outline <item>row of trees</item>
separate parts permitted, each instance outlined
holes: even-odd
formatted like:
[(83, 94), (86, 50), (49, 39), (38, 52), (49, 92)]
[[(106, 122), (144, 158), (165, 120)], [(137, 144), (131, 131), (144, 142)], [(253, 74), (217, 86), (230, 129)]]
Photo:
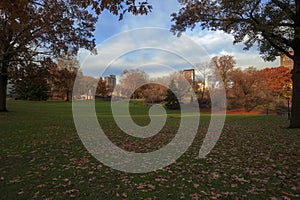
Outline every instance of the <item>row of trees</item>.
[(10, 92), (12, 96), (17, 99), (32, 100), (45, 100), (49, 99), (56, 100), (64, 100), (69, 101), (73, 96), (73, 88), (76, 77), (76, 75), (80, 85), (76, 92), (80, 96), (76, 96), (77, 99), (83, 98), (88, 99), (92, 97), (96, 82), (98, 84), (95, 93), (96, 96), (105, 97), (111, 97), (115, 85), (108, 83), (106, 79), (101, 78), (96, 78), (89, 76), (85, 76), (79, 69), (79, 61), (73, 56), (69, 55), (65, 55), (58, 58), (56, 63), (49, 59), (45, 59), (41, 62), (34, 62), (30, 61), (19, 64), (10, 70), (9, 76), (12, 87)]
[(115, 89), (115, 95), (135, 99), (142, 98), (148, 103), (157, 103), (161, 102), (165, 100), (167, 91), (172, 82), (176, 84), (176, 95), (180, 101), (184, 94), (188, 92), (191, 87), (180, 72), (176, 72), (164, 77), (154, 78), (149, 78), (148, 74), (143, 71), (136, 69), (132, 69), (130, 70), (126, 70), (121, 74), (119, 83)]
[(244, 110), (248, 112), (260, 105), (262, 105), (268, 110), (270, 105), (275, 102), (278, 104), (283, 101), (291, 99), (292, 82), (291, 78), (290, 69), (281, 66), (277, 68), (268, 68), (261, 70), (257, 70), (252, 67), (242, 70), (238, 68), (233, 70), (229, 73), (230, 79), (229, 78), (230, 84), (228, 91), (228, 98), (230, 105), (228, 106), (232, 109), (244, 108)]
[(10, 77), (10, 82), (12, 85), (12, 90), (11, 92), (13, 97), (16, 98), (28, 100), (46, 100), (50, 97), (54, 99), (61, 99), (69, 101), (72, 96), (73, 85), (78, 71), (78, 61), (74, 57), (70, 56), (66, 56), (59, 58), (57, 63), (55, 63), (49, 59), (45, 59), (40, 62), (29, 61), (25, 61), (11, 68), (9, 75)]
[[(292, 96), (292, 88), (291, 69), (282, 66), (274, 68), (267, 68), (259, 70), (253, 67), (249, 67), (245, 69), (237, 68), (235, 59), (232, 56), (227, 55), (219, 57), (213, 57), (210, 64), (213, 70), (207, 70), (207, 66), (201, 67), (200, 65), (200, 71), (205, 70), (207, 77), (213, 76), (220, 76), (220, 79), (223, 83), (228, 101), (228, 109), (237, 109), (244, 108), (244, 110), (248, 112), (260, 105), (264, 105), (267, 109), (271, 103), (275, 101), (278, 103), (282, 100), (290, 100)], [(214, 83), (210, 83), (210, 87), (214, 87)]]
[[(80, 94), (87, 94), (92, 89), (95, 82), (98, 82), (95, 95), (109, 98), (114, 90), (115, 95), (136, 99), (143, 98), (148, 103), (157, 103), (166, 101), (170, 108), (177, 108), (182, 97), (189, 92), (192, 87), (196, 95), (201, 106), (210, 107), (209, 91), (218, 90), (220, 83), (214, 77), (218, 76), (223, 83), (227, 96), (229, 109), (243, 109), (248, 112), (260, 105), (266, 106), (267, 110), (272, 103), (291, 99), (292, 91), (292, 84), (290, 70), (284, 67), (268, 68), (262, 70), (258, 70), (253, 67), (242, 69), (236, 67), (236, 62), (233, 56), (226, 55), (218, 57), (213, 57), (207, 65), (196, 64), (195, 69), (200, 73), (199, 80), (192, 82), (189, 80), (190, 86), (184, 80), (184, 76), (179, 72), (170, 74), (169, 76), (150, 80), (149, 76), (144, 71), (136, 70), (126, 70), (121, 74), (119, 84), (114, 88), (110, 88), (104, 79), (85, 76), (81, 73), (78, 74), (83, 91), (79, 91)], [(78, 71), (78, 62), (73, 56), (65, 56), (58, 59), (56, 64), (49, 59), (44, 59), (41, 64), (34, 62), (24, 62), (11, 70), (11, 81), (13, 84), (13, 92), (17, 98), (33, 100), (45, 100), (49, 98), (69, 101), (72, 96), (73, 85)], [(174, 91), (176, 91), (176, 99), (174, 94), (164, 86), (168, 86)], [(168, 102), (170, 98), (172, 102)]]
[[(242, 110), (249, 112), (259, 106), (263, 106), (268, 110), (271, 105), (282, 103), (286, 104), (286, 100), (290, 101), (292, 94), (292, 87), (291, 70), (285, 67), (267, 68), (261, 70), (251, 67), (244, 69), (236, 67), (236, 62), (233, 56), (226, 55), (218, 57), (213, 57), (209, 63), (204, 65), (196, 64), (195, 67), (199, 79), (191, 82), (189, 86), (180, 72), (174, 73), (162, 78), (150, 79), (148, 75), (144, 72), (139, 70), (127, 70), (122, 73), (120, 80), (120, 84), (115, 87), (115, 95), (124, 96), (128, 98), (142, 98), (149, 103), (153, 103), (162, 102), (169, 98), (173, 99), (173, 103), (167, 102), (166, 105), (177, 104), (181, 101), (183, 96), (189, 93), (191, 88), (193, 89), (201, 106), (210, 107), (210, 96), (209, 92), (215, 92), (219, 90), (221, 86), (224, 86), (228, 101), (228, 109), (238, 110)], [(176, 99), (174, 94), (164, 86), (169, 86), (176, 94)], [(196, 100), (191, 96), (191, 100)], [(149, 81), (154, 83), (147, 84)], [(218, 75), (219, 79), (216, 78)]]

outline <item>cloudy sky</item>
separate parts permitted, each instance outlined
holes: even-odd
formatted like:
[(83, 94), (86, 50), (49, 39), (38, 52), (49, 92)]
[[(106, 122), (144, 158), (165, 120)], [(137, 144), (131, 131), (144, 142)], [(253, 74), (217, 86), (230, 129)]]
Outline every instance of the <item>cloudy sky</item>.
[(82, 70), (84, 74), (96, 77), (111, 74), (120, 74), (124, 69), (139, 68), (153, 75), (163, 74), (167, 71), (173, 71), (190, 68), (194, 63), (207, 63), (212, 56), (233, 55), (237, 62), (237, 66), (244, 68), (249, 66), (253, 66), (259, 69), (266, 67), (275, 67), (279, 65), (278, 59), (273, 62), (265, 62), (259, 57), (259, 53), (255, 47), (248, 51), (243, 51), (243, 44), (233, 45), (233, 37), (220, 31), (214, 32), (203, 31), (197, 28), (195, 30), (184, 33), (182, 37), (178, 38), (172, 35), (169, 31), (172, 24), (170, 14), (176, 12), (180, 9), (180, 4), (175, 0), (166, 0), (162, 1), (154, 0), (148, 0), (153, 6), (153, 11), (149, 15), (141, 16), (134, 16), (127, 14), (122, 21), (118, 21), (118, 17), (106, 12), (100, 16), (97, 24), (95, 33), (98, 55), (92, 57), (87, 51), (81, 51), (79, 55)]

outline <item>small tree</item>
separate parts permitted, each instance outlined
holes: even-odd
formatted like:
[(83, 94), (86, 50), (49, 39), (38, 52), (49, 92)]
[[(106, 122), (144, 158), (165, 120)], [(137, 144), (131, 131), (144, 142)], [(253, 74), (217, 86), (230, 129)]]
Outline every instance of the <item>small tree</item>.
[(230, 72), (234, 69), (236, 62), (233, 56), (227, 55), (223, 55), (225, 56), (219, 56), (221, 57), (216, 56), (211, 59), (211, 64), (214, 68), (214, 74), (216, 77), (220, 77), (220, 78), (223, 82), (226, 93), (227, 95), (228, 90), (229, 76)]
[(107, 97), (109, 93), (108, 88), (107, 89), (106, 84), (105, 79), (104, 81), (102, 77), (100, 77), (98, 83), (97, 82), (96, 94), (102, 97)]
[(138, 69), (131, 69), (127, 70), (124, 70), (121, 75), (120, 80), (120, 86), (122, 94), (123, 95), (133, 99), (138, 98), (139, 98), (142, 96), (143, 86), (141, 86), (148, 82), (147, 81), (149, 78), (147, 74), (145, 72)]
[(175, 93), (177, 97), (179, 102), (183, 101), (184, 100), (183, 97), (190, 93), (191, 93), (191, 88), (193, 88), (194, 82), (193, 84), (192, 80), (187, 79), (182, 73), (183, 72), (176, 72), (169, 75), (169, 82), (171, 83), (173, 81), (175, 85), (176, 89), (176, 93)]
[(178, 89), (175, 84), (174, 80), (172, 80), (169, 86), (169, 89), (167, 90), (166, 97), (166, 104), (165, 104), (168, 109), (174, 109), (172, 110), (178, 109), (180, 108), (180, 104), (178, 98), (176, 97), (176, 93), (178, 93)]
[(72, 95), (72, 93), (73, 87), (78, 70), (79, 66), (79, 62), (73, 56), (67, 55), (58, 60), (57, 66), (52, 68), (51, 72), (51, 76), (52, 90), (61, 94), (62, 99), (68, 101), (69, 101)]
[(199, 94), (199, 99), (201, 103), (203, 101), (205, 96), (207, 95), (208, 97), (208, 89), (207, 91), (208, 86), (207, 84), (208, 78), (212, 76), (213, 71), (211, 69), (209, 64), (208, 63), (200, 64), (202, 63), (199, 63), (195, 64), (195, 67), (202, 77), (202, 81), (200, 80), (198, 80), (197, 84), (195, 86), (195, 92), (199, 90), (200, 96)]

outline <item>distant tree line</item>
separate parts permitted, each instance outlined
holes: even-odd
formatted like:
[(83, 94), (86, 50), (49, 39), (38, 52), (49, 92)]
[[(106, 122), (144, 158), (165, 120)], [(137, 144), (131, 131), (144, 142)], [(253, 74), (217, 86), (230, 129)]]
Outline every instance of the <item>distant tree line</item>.
[[(182, 97), (189, 92), (189, 88), (192, 88), (198, 99), (189, 99), (192, 101), (198, 100), (199, 106), (207, 108), (211, 107), (210, 92), (218, 92), (222, 86), (226, 92), (227, 100), (227, 109), (234, 110), (240, 110), (248, 112), (258, 108), (264, 109), (268, 113), (271, 109), (275, 111), (279, 109), (286, 109), (280, 112), (287, 112), (286, 106), (291, 99), (292, 91), (291, 69), (282, 66), (271, 68), (267, 68), (259, 70), (253, 67), (242, 69), (236, 66), (236, 62), (233, 56), (227, 55), (213, 57), (209, 63), (203, 64), (195, 64), (195, 68), (200, 74), (200, 78), (190, 83), (190, 87), (182, 82), (183, 76), (180, 76), (180, 72), (170, 74), (169, 76), (153, 79), (152, 82), (164, 84), (142, 84), (150, 81), (149, 77), (145, 72), (138, 70), (127, 70), (122, 73), (120, 80), (120, 84), (116, 86), (116, 94), (124, 97), (136, 99), (144, 99), (146, 103), (165, 103), (166, 106), (172, 109), (179, 109), (179, 103), (183, 101)], [(165, 87), (166, 85), (170, 88)]]
[(49, 58), (45, 59), (41, 62), (27, 61), (22, 62), (14, 67), (10, 72), (10, 82), (12, 85), (12, 89), (11, 94), (14, 98), (18, 99), (29, 100), (36, 100), (59, 99), (68, 101), (71, 99), (74, 82), (78, 71), (79, 65), (77, 60), (72, 56), (63, 56), (65, 57), (60, 57), (56, 63)]
[[(259, 70), (253, 67), (243, 69), (236, 67), (236, 62), (233, 56), (227, 55), (213, 57), (209, 63), (203, 64), (195, 64), (195, 69), (200, 73), (197, 80), (191, 80), (185, 81), (185, 77), (179, 72), (172, 73), (164, 77), (154, 78), (150, 79), (148, 74), (143, 71), (136, 69), (124, 70), (120, 77), (119, 83), (113, 86), (109, 85), (106, 80), (101, 77), (97, 79), (89, 76), (85, 76), (80, 72), (78, 72), (79, 67), (78, 60), (72, 56), (66, 55), (61, 57), (55, 62), (49, 59), (45, 59), (41, 62), (28, 61), (21, 62), (12, 69), (10, 75), (13, 86), (13, 96), (18, 99), (35, 100), (45, 100), (49, 99), (69, 101), (72, 97), (74, 82), (77, 74), (81, 85), (85, 85), (78, 94), (87, 95), (97, 81), (97, 87), (94, 94), (101, 97), (110, 98), (112, 95), (134, 99), (142, 99), (147, 103), (164, 103), (169, 109), (179, 109), (180, 102), (198, 101), (201, 108), (211, 108), (210, 92), (217, 92), (224, 86), (227, 98), (227, 109), (234, 110), (241, 110), (249, 112), (259, 107), (265, 109), (267, 113), (271, 110), (283, 110), (290, 101), (292, 93), (292, 83), (290, 69), (282, 66), (274, 68), (267, 68)], [(192, 94), (191, 87), (197, 98), (183, 99), (186, 94)]]

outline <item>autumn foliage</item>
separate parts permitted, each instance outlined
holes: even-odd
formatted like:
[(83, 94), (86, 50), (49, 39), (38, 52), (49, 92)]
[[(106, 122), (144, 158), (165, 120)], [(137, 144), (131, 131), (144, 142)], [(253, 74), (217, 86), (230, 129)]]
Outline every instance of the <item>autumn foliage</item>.
[(235, 69), (229, 73), (230, 85), (228, 89), (228, 105), (230, 109), (243, 109), (248, 112), (261, 106), (269, 107), (270, 104), (277, 104), (281, 103), (286, 104), (286, 99), (290, 99), (291, 95), (292, 83), (290, 69), (282, 66), (279, 67), (269, 68), (258, 70), (252, 67), (247, 68), (243, 70), (239, 68)]
[(292, 83), (291, 75), (291, 71), (290, 69), (283, 66), (279, 66), (281, 67), (271, 68), (266, 68), (261, 71), (262, 72), (266, 82), (268, 86), (271, 90), (274, 95), (285, 96), (288, 89), (288, 87), (291, 87)]

